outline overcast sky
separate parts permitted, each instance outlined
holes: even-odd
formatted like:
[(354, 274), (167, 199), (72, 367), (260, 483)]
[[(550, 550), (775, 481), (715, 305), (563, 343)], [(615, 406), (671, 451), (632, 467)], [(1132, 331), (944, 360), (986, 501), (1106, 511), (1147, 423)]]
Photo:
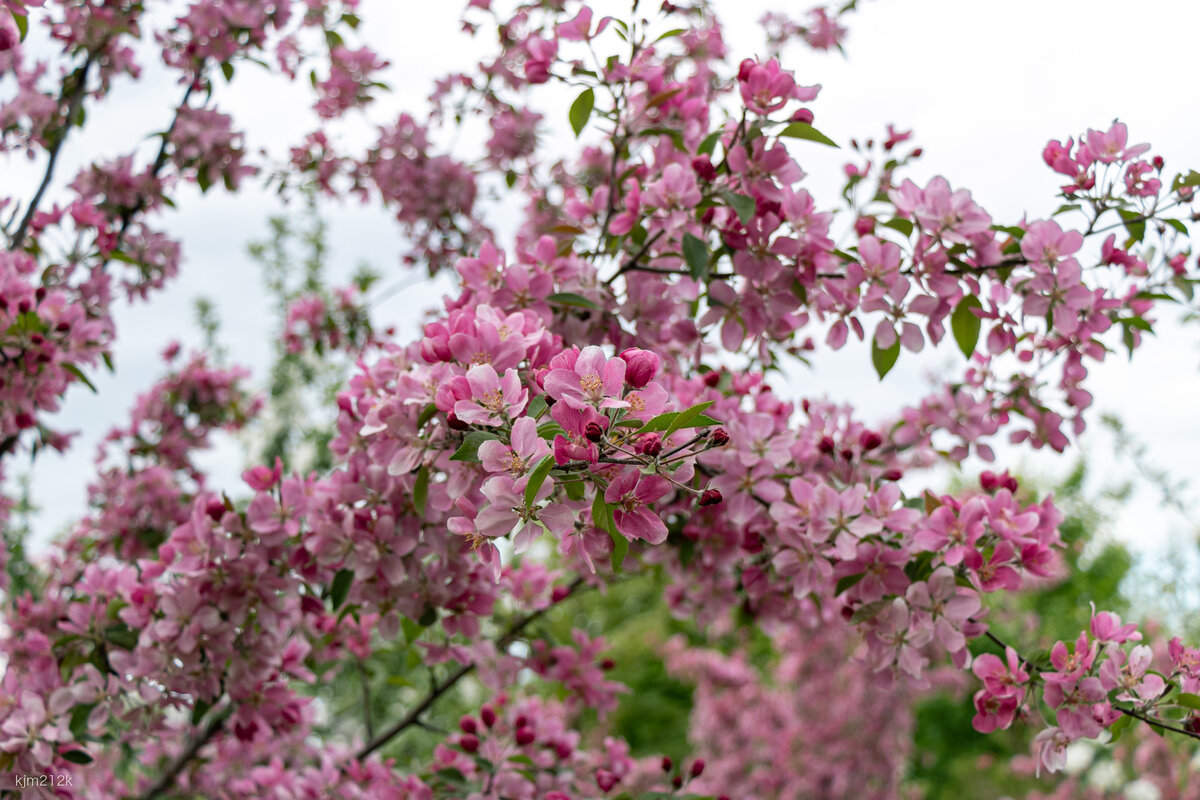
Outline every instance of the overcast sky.
[[(954, 0), (868, 0), (848, 21), (847, 59), (791, 47), (784, 62), (804, 82), (824, 85), (813, 106), (817, 127), (837, 141), (882, 134), (886, 122), (913, 129), (926, 154), (911, 176), (920, 181), (941, 173), (956, 187), (967, 187), (999, 223), (1052, 212), (1058, 178), (1040, 162), (1046, 140), (1076, 135), (1088, 127), (1105, 128), (1117, 117), (1128, 124), (1132, 141), (1150, 141), (1172, 170), (1200, 165), (1200, 139), (1196, 137), (1194, 31), (1200, 29), (1200, 4), (1181, 2), (1117, 2), (1113, 0), (1009, 0), (1003, 3)], [(162, 372), (158, 354), (171, 339), (199, 343), (191, 305), (202, 294), (217, 304), (234, 359), (264, 376), (271, 349), (266, 336), (273, 323), (256, 265), (246, 255), (246, 242), (262, 236), (266, 218), (280, 209), (272, 194), (255, 190), (232, 195), (187, 193), (165, 224), (185, 244), (183, 275), (151, 303), (120, 309), (116, 376), (96, 375), (100, 396), (75, 387), (56, 423), (83, 433), (67, 456), (42, 455), (34, 467), (35, 500), (44, 508), (36, 527), (39, 542), (62, 529), (81, 512), (97, 441), (115, 423), (124, 422), (134, 398)], [(1148, 443), (1153, 461), (1181, 477), (1197, 481), (1200, 420), (1194, 409), (1200, 388), (1199, 328), (1170, 325), (1140, 351), (1133, 365), (1118, 355), (1093, 373), (1090, 386), (1099, 410), (1119, 413), (1135, 435)], [(393, 64), (386, 79), (396, 91), (345, 136), (363, 142), (372, 124), (390, 121), (404, 107), (421, 113), (433, 80), (447, 71), (469, 69), (481, 48), (457, 30), (461, 1), (362, 0), (363, 35)], [(927, 372), (961, 357), (950, 347), (928, 358), (904, 358), (882, 386), (876, 380), (865, 348), (848, 348), (835, 356), (819, 358), (813, 371), (795, 372), (787, 393), (850, 400), (875, 420), (925, 392)], [(88, 133), (69, 141), (59, 173), (62, 182), (97, 152), (120, 154), (165, 125), (180, 90), (166, 81), (149, 78), (135, 85), (125, 82), (89, 120)], [(241, 67), (237, 87), (218, 92), (218, 102), (248, 131), (251, 147), (279, 148), (315, 126), (303, 87), (289, 87), (253, 67)], [(347, 275), (364, 259), (385, 273), (384, 285), (404, 279), (396, 261), (402, 245), (388, 215), (371, 206), (329, 207), (335, 273)], [(1145, 489), (1124, 510), (1116, 525), (1119, 537), (1148, 553), (1185, 526)], [(736, 57), (763, 52), (757, 21), (766, 10), (800, 11), (809, 3), (714, 0)], [(837, 198), (843, 156), (815, 145), (799, 153), (811, 193), (827, 208)], [(451, 285), (442, 281), (410, 291), (378, 306), (379, 321), (416, 333), (415, 308), (434, 306)], [(1083, 447), (1102, 482), (1121, 477), (1130, 467), (1116, 460), (1095, 414)], [(212, 467), (214, 485), (240, 493), (241, 445), (227, 440), (202, 462)], [(1066, 468), (1063, 459), (1002, 453), (1002, 459), (1048, 472)], [(30, 164), (5, 164), (5, 193), (23, 181), (29, 195), (34, 177)], [(593, 2), (599, 14), (625, 12), (628, 2)], [(551, 122), (565, 131), (566, 105), (561, 105)], [(511, 230), (511, 219), (496, 215), (498, 230)]]

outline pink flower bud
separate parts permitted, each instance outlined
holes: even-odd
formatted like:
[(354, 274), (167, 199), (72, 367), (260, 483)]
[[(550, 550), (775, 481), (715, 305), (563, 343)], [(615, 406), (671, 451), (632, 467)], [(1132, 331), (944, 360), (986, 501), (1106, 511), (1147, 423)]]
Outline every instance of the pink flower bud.
[(723, 428), (717, 428), (711, 433), (710, 440), (714, 447), (721, 447), (725, 445), (730, 441), (730, 437), (727, 431)]
[(484, 705), (480, 711), (480, 717), (486, 727), (490, 728), (493, 727), (496, 721), (496, 714), (493, 708), (489, 705)]
[(533, 743), (536, 739), (536, 735), (533, 729), (529, 727), (522, 727), (517, 730), (515, 738), (518, 745), (521, 746), (526, 746)]
[(634, 388), (641, 388), (645, 386), (655, 377), (660, 365), (660, 359), (656, 353), (631, 347), (620, 354), (620, 358), (625, 361), (627, 366), (625, 376), (625, 381)]
[(474, 734), (477, 730), (477, 724), (474, 718), (468, 715), (464, 715), (459, 721), (460, 730), (467, 734)]
[(639, 438), (636, 449), (641, 454), (653, 457), (659, 455), (662, 449), (661, 435), (655, 431), (644, 435)]
[(872, 450), (878, 447), (882, 444), (883, 439), (877, 432), (871, 431), (864, 431), (860, 436), (859, 444), (864, 452)]
[(702, 494), (699, 501), (700, 507), (718, 505), (724, 500), (719, 490), (715, 489), (706, 489)]
[(692, 778), (698, 778), (703, 773), (705, 766), (705, 761), (702, 759), (696, 759), (693, 763), (690, 770), (690, 774)]
[(872, 233), (875, 228), (876, 220), (870, 216), (861, 216), (855, 222), (855, 232), (861, 237)]
[(246, 470), (242, 475), (243, 480), (255, 491), (266, 491), (270, 489), (280, 480), (282, 473), (282, 461), (277, 457), (274, 469), (270, 469), (264, 465), (259, 465)]
[(585, 436), (589, 441), (598, 442), (603, 438), (604, 432), (599, 423), (595, 422), (588, 422), (585, 427), (584, 432)]
[(790, 119), (794, 122), (798, 122), (806, 124), (811, 124), (814, 120), (814, 115), (812, 111), (805, 108), (801, 108), (794, 113)]
[(478, 750), (480, 743), (479, 739), (475, 735), (469, 734), (465, 734), (459, 737), (459, 744), (462, 749), (469, 753), (474, 753)]
[(617, 783), (619, 779), (615, 774), (608, 770), (604, 769), (599, 769), (596, 773), (596, 781), (599, 788), (604, 792), (610, 791)]

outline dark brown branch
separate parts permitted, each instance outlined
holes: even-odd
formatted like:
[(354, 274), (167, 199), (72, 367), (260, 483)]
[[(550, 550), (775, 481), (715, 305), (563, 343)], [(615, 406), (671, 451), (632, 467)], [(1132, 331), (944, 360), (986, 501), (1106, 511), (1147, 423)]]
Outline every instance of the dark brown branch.
[(137, 796), (137, 800), (151, 800), (159, 796), (173, 785), (179, 775), (197, 755), (199, 751), (220, 731), (232, 711), (232, 706), (227, 706), (211, 715), (209, 722), (193, 738), (184, 751), (179, 754), (165, 772), (161, 774), (154, 784)]
[[(401, 719), (363, 746), (355, 755), (356, 760), (362, 760), (380, 748), (409, 727), (422, 724), (420, 718), (436, 701), (476, 668), (476, 664), (472, 662), (461, 666), (443, 680), (434, 683), (427, 695)], [(531, 612), (516, 620), (496, 642), (497, 650), (502, 650), (514, 641), (526, 627), (558, 604)], [(583, 578), (576, 578), (568, 587), (568, 591), (563, 600), (577, 592), (584, 584)]]
[(87, 92), (87, 83), (90, 70), (96, 56), (95, 52), (89, 51), (86, 61), (78, 70), (78, 81), (69, 89), (65, 85), (59, 101), (60, 107), (64, 100), (69, 102), (61, 131), (55, 138), (48, 151), (49, 155), (44, 175), (40, 184), (29, 204), (21, 221), (10, 242), (9, 251), (19, 250), (23, 245), (28, 229), (51, 182), (60, 152), (75, 119), (78, 115)]

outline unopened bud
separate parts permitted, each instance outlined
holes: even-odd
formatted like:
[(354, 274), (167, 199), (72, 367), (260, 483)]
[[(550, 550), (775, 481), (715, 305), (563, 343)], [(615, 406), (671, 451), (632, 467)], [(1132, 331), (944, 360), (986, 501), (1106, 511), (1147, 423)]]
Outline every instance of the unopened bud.
[(496, 714), (493, 708), (489, 705), (484, 705), (480, 711), (480, 717), (486, 727), (490, 728), (493, 727), (496, 721)]
[(832, 438), (824, 435), (818, 444), (818, 449), (825, 454), (832, 454), (836, 448), (836, 446)]
[(533, 743), (535, 741), (536, 737), (534, 730), (529, 727), (520, 727), (516, 733), (516, 741), (519, 746), (526, 746)]
[(584, 431), (585, 436), (589, 441), (598, 442), (603, 438), (604, 431), (600, 424), (596, 422), (590, 422), (586, 424)]
[(609, 671), (613, 669), (616, 665), (614, 660), (610, 658), (604, 658), (600, 663), (600, 668), (605, 671)]
[(703, 381), (708, 388), (715, 388), (720, 383), (721, 377), (721, 373), (717, 371), (711, 371), (704, 374)]
[(791, 121), (807, 124), (811, 124), (814, 120), (814, 115), (812, 111), (806, 108), (803, 108), (796, 111), (791, 117)]
[(657, 431), (642, 435), (639, 439), (636, 448), (639, 453), (645, 455), (653, 457), (658, 456), (662, 450), (662, 446), (661, 435)]
[(718, 505), (724, 500), (719, 490), (715, 489), (705, 489), (701, 495), (699, 502), (700, 507)]
[(698, 177), (705, 182), (712, 182), (717, 176), (717, 171), (708, 155), (701, 155), (692, 159), (691, 166)]
[(671, 783), (674, 789), (678, 789), (682, 787), (683, 781), (682, 776), (678, 774), (672, 777)]
[(660, 365), (659, 356), (653, 352), (636, 348), (629, 348), (621, 353), (620, 358), (626, 362), (625, 382), (635, 388), (641, 388), (645, 386), (655, 377)]
[(671, 771), (673, 764), (672, 759), (668, 756), (663, 756), (661, 762), (661, 768), (663, 772), (668, 773)]
[(876, 220), (870, 216), (861, 216), (855, 222), (855, 231), (860, 237), (873, 233), (875, 228)]
[(477, 724), (474, 718), (468, 715), (463, 715), (459, 721), (459, 726), (461, 731), (466, 734), (474, 734), (477, 730)]
[(876, 432), (867, 430), (863, 432), (860, 436), (859, 442), (861, 447), (864, 452), (872, 450), (878, 447), (882, 444), (883, 440), (882, 436)]
[(1153, 165), (1156, 170), (1160, 170), (1165, 166), (1165, 162), (1162, 156), (1157, 155), (1153, 157), (1152, 162)]
[(710, 440), (714, 447), (721, 447), (727, 444), (730, 440), (728, 432), (723, 428), (717, 428), (710, 434)]
[(480, 744), (479, 740), (475, 735), (469, 734), (465, 734), (459, 737), (459, 744), (462, 749), (469, 753), (475, 753), (478, 749)]
[(692, 778), (698, 778), (703, 773), (705, 766), (705, 761), (702, 759), (696, 759), (693, 763), (690, 770), (690, 774)]

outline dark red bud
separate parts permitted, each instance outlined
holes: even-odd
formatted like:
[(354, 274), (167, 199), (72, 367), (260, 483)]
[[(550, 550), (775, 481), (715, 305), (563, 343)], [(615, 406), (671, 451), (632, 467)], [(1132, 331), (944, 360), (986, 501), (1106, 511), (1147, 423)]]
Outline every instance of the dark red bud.
[(663, 756), (661, 762), (661, 767), (662, 771), (668, 773), (671, 771), (673, 764), (672, 759), (668, 756)]
[(1160, 170), (1165, 166), (1165, 162), (1162, 156), (1157, 155), (1153, 157), (1152, 162), (1153, 165), (1156, 170)]
[(206, 513), (213, 521), (219, 521), (224, 515), (227, 509), (222, 501), (216, 498), (210, 498), (206, 505)]
[(881, 476), (883, 480), (892, 481), (898, 481), (903, 477), (903, 473), (901, 470), (893, 468), (885, 471)]
[(853, 451), (849, 448), (843, 448), (840, 452), (842, 459), (847, 461), (851, 461), (854, 455)]
[(702, 759), (696, 759), (693, 763), (690, 770), (690, 774), (692, 778), (698, 778), (703, 773), (705, 766), (705, 761)]
[(618, 777), (613, 773), (608, 770), (602, 769), (598, 769), (596, 775), (596, 783), (603, 792), (609, 792), (618, 782)]
[(474, 734), (477, 730), (477, 724), (475, 719), (469, 715), (465, 715), (459, 719), (459, 728), (463, 733), (470, 734)]
[(573, 747), (567, 742), (561, 740), (555, 743), (554, 748), (557, 756), (561, 759), (567, 759), (573, 754)]
[(710, 371), (704, 375), (703, 381), (705, 385), (711, 388), (715, 388), (719, 383), (721, 379), (721, 373), (717, 371)]
[(604, 431), (600, 424), (596, 422), (590, 422), (586, 424), (584, 431), (585, 436), (589, 441), (598, 442), (603, 438)]
[(722, 428), (716, 428), (711, 434), (710, 439), (714, 447), (721, 447), (727, 444), (730, 440), (728, 432)]
[(672, 778), (671, 783), (674, 788), (678, 789), (682, 787), (683, 780), (682, 776), (677, 774)]
[(453, 412), (449, 412), (447, 416), (448, 427), (453, 430), (469, 430), (469, 425), (461, 421)]
[(836, 446), (832, 438), (824, 435), (818, 444), (818, 449), (825, 454), (832, 454), (836, 448)]
[(699, 501), (700, 507), (718, 505), (724, 500), (719, 490), (713, 489), (706, 489), (702, 494)]
[(32, 427), (36, 424), (35, 418), (27, 412), (20, 412), (15, 416), (14, 421), (19, 429), (24, 429)]
[(516, 741), (519, 746), (526, 746), (531, 744), (535, 741), (536, 737), (534, 730), (529, 727), (520, 727), (516, 733)]
[(881, 435), (873, 431), (864, 431), (860, 436), (860, 445), (864, 452), (872, 450), (878, 447), (882, 444), (883, 440)]
[(469, 734), (465, 734), (459, 737), (459, 744), (462, 749), (469, 753), (474, 753), (478, 750), (480, 743), (479, 739), (475, 735)]
[(979, 481), (982, 489), (989, 492), (994, 491), (999, 484), (999, 480), (995, 473), (988, 471), (983, 471), (980, 475)]
[(486, 727), (490, 728), (493, 727), (496, 721), (496, 714), (493, 708), (489, 705), (484, 705), (480, 711), (480, 717)]
[(551, 592), (551, 599), (553, 603), (558, 603), (565, 599), (569, 595), (570, 591), (568, 587), (564, 585), (556, 585)]
[(762, 537), (757, 532), (751, 531), (746, 531), (743, 535), (741, 546), (743, 550), (750, 554), (757, 554), (763, 550), (764, 544)]
[(601, 669), (605, 671), (609, 671), (613, 669), (616, 665), (614, 660), (610, 658), (604, 658), (600, 663)]
[(868, 216), (864, 216), (858, 218), (855, 222), (855, 232), (861, 237), (872, 233), (875, 228), (876, 220), (872, 217)]
[(701, 155), (692, 159), (691, 166), (698, 177), (705, 182), (711, 182), (716, 179), (717, 174), (716, 169), (711, 160), (707, 155)]
[(914, 158), (920, 158), (923, 154), (923, 148), (915, 148), (911, 155)]

